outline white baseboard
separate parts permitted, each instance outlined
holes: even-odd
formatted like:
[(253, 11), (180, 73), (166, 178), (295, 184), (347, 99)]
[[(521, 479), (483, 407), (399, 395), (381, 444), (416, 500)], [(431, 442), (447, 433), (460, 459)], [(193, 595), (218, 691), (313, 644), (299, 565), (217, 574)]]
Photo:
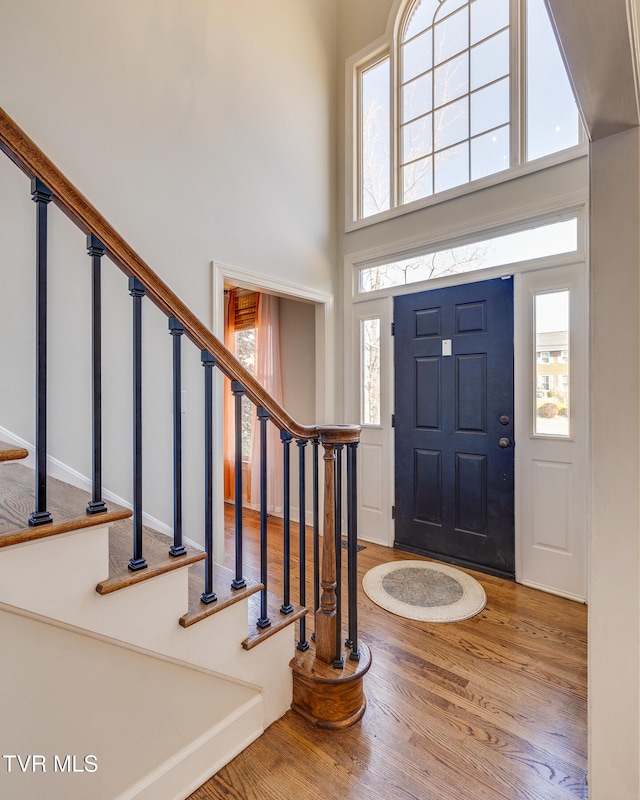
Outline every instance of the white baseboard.
[(516, 582), (528, 587), (532, 588), (577, 602), (584, 604), (588, 601), (585, 597), (562, 591), (552, 587), (536, 582), (516, 579)]
[(254, 741), (263, 733), (262, 720), (262, 697), (257, 695), (176, 754), (155, 770), (125, 792), (119, 795), (115, 800), (182, 800), (201, 786)]

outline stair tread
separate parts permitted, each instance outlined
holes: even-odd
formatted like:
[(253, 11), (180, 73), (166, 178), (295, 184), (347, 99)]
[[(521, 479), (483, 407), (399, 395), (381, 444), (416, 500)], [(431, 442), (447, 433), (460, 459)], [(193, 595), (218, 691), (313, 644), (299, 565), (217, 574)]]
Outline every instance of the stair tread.
[(81, 528), (97, 526), (131, 516), (130, 510), (110, 503), (108, 511), (91, 515), (86, 513), (86, 507), (90, 496), (84, 491), (51, 477), (47, 477), (47, 509), (51, 514), (53, 522), (33, 527), (28, 526), (28, 520), (35, 506), (34, 470), (21, 464), (9, 463), (2, 469), (2, 491), (0, 495), (0, 547), (43, 538)]
[(248, 651), (284, 628), (294, 623), (308, 613), (308, 609), (299, 605), (292, 603), (293, 611), (288, 614), (283, 614), (280, 609), (283, 601), (267, 591), (267, 614), (272, 624), (267, 628), (261, 629), (257, 627), (256, 622), (260, 617), (260, 595), (256, 594), (249, 599), (249, 623), (248, 636), (242, 643), (242, 647)]
[(173, 570), (191, 565), (205, 558), (205, 553), (198, 549), (185, 546), (185, 555), (174, 557), (168, 553), (173, 541), (170, 537), (147, 526), (143, 526), (143, 555), (148, 565), (142, 570), (132, 571), (127, 568), (132, 555), (133, 539), (133, 525), (130, 519), (121, 521), (111, 526), (109, 534), (109, 577), (97, 584), (96, 591), (100, 594), (107, 594), (144, 581)]
[(0, 442), (0, 462), (23, 459), (28, 456), (28, 451), (24, 448), (1, 441)]
[(200, 600), (205, 587), (205, 563), (198, 563), (191, 566), (189, 574), (189, 611), (180, 618), (180, 625), (188, 627), (245, 598), (253, 595), (262, 589), (262, 584), (245, 577), (246, 587), (239, 589), (232, 589), (231, 584), (236, 574), (231, 570), (219, 564), (214, 564), (213, 589), (217, 597), (216, 601), (206, 604)]

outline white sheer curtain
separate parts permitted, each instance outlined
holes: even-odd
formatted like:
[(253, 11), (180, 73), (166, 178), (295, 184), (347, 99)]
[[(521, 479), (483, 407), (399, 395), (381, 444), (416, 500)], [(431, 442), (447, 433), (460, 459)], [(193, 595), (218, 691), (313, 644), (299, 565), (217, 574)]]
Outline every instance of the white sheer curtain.
[[(256, 368), (255, 377), (262, 386), (278, 403), (282, 405), (282, 378), (280, 352), (279, 298), (262, 293), (258, 297), (256, 332)], [(269, 420), (267, 427), (267, 512), (277, 513), (283, 510), (283, 457), (279, 429)], [(259, 507), (260, 497), (260, 443), (259, 426), (254, 415), (252, 432), (251, 455), (250, 503), (253, 508)]]
[[(234, 429), (235, 419), (234, 408), (229, 379), (225, 378), (224, 383), (224, 500), (235, 500), (235, 493), (234, 478), (235, 474)], [(230, 352), (235, 354), (235, 316), (236, 290), (225, 291), (225, 324), (224, 341), (225, 345)]]

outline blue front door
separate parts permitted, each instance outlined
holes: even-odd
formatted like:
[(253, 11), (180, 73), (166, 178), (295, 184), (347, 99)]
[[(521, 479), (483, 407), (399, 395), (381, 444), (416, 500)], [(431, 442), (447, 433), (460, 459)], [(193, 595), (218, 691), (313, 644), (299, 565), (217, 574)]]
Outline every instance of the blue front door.
[(394, 302), (395, 358), (395, 547), (509, 578), (514, 577), (513, 279), (497, 279), (396, 297)]

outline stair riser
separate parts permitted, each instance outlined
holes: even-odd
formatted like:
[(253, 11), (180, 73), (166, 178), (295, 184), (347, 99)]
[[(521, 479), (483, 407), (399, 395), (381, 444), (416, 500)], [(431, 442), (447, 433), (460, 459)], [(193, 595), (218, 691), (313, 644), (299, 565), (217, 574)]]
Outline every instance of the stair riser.
[[(109, 637), (137, 644), (152, 650), (154, 642), (166, 637), (183, 608), (187, 589), (187, 575), (185, 570), (179, 570), (106, 597), (100, 597), (95, 590), (96, 584), (108, 574), (108, 528), (102, 526), (4, 549), (0, 556), (0, 601)], [(153, 608), (153, 619), (148, 613)]]

